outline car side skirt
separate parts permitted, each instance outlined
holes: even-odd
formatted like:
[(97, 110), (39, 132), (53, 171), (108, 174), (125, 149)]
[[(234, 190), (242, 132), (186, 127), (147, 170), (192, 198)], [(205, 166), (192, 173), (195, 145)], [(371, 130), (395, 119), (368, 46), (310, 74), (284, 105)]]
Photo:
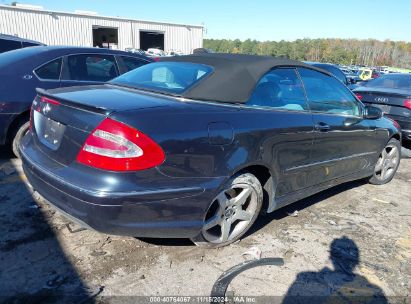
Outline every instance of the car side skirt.
[(361, 179), (369, 177), (373, 175), (373, 167), (369, 167), (364, 170), (359, 171), (352, 174), (341, 177), (319, 184), (294, 192), (288, 195), (282, 197), (276, 198), (271, 202), (267, 211), (269, 213), (279, 209), (300, 200), (325, 190), (344, 183)]

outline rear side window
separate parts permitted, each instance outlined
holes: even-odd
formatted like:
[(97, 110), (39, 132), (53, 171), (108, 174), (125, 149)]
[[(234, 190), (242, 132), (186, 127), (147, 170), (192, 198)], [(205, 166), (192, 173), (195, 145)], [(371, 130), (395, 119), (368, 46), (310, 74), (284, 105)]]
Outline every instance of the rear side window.
[(121, 58), (123, 61), (124, 65), (126, 68), (127, 72), (135, 69), (146, 64), (147, 62), (136, 58), (125, 56), (121, 56)]
[(22, 48), (22, 45), (20, 41), (9, 40), (5, 39), (0, 39), (0, 53), (21, 48)]
[(351, 92), (339, 81), (333, 77), (313, 70), (302, 68), (298, 69), (304, 85), (309, 103), (310, 109), (315, 112), (323, 112), (332, 114), (351, 115), (359, 116), (359, 107), (355, 98)]
[(22, 42), (23, 48), (27, 47), (38, 46), (40, 45), (36, 43), (26, 42)]
[(308, 110), (308, 108), (303, 89), (302, 84), (296, 73), (295, 69), (291, 68), (282, 68), (280, 69), (275, 69), (264, 75), (258, 83), (250, 99), (246, 104), (253, 106), (260, 106), (281, 109), (300, 111)]
[(80, 55), (72, 55), (68, 57), (68, 65), (69, 79), (77, 81), (88, 81), (105, 82), (110, 80), (118, 76), (117, 70), (115, 62), (114, 56), (108, 55), (91, 54), (89, 55), (84, 54)]
[(59, 58), (47, 63), (40, 67), (35, 70), (36, 75), (41, 79), (48, 80), (58, 80), (60, 79), (60, 75), (62, 63), (62, 58)]
[(200, 64), (180, 62), (157, 62), (148, 64), (124, 74), (112, 81), (115, 84), (129, 86), (137, 88), (161, 92), (167, 93), (178, 94), (183, 92), (202, 79), (212, 71), (212, 68), (206, 65)]

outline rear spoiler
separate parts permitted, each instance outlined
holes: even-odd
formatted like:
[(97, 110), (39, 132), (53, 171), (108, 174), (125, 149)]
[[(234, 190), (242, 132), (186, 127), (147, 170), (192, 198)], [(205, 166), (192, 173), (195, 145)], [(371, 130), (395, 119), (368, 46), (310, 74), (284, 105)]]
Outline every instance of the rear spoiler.
[(108, 115), (112, 112), (108, 110), (103, 108), (98, 107), (94, 107), (90, 105), (87, 105), (63, 98), (57, 96), (41, 88), (36, 88), (36, 93), (37, 91), (38, 96), (43, 96), (57, 101), (65, 106), (74, 108), (105, 115)]

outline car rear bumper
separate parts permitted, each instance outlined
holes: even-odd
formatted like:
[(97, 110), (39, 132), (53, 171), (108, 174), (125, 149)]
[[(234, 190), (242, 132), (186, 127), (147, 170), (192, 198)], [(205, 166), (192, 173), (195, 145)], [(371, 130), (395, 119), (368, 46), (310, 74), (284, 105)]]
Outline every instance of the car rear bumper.
[(403, 140), (407, 140), (410, 141), (411, 139), (411, 118), (407, 118), (407, 117), (389, 114), (386, 114), (386, 116), (396, 121), (397, 121), (400, 126), (401, 127)]
[(47, 160), (34, 149), (23, 140), (22, 146), (20, 147), (24, 171), (28, 181), (35, 190), (51, 204), (74, 220), (82, 225), (104, 233), (120, 235), (143, 237), (178, 238), (185, 238), (192, 237), (198, 234), (203, 224), (204, 215), (216, 192), (225, 179), (225, 177), (199, 179), (198, 184), (193, 186), (193, 178), (180, 180), (180, 184), (185, 186), (174, 188), (149, 189), (145, 191), (127, 191), (121, 192), (99, 191), (93, 191), (86, 187), (80, 187), (67, 181), (46, 166)]

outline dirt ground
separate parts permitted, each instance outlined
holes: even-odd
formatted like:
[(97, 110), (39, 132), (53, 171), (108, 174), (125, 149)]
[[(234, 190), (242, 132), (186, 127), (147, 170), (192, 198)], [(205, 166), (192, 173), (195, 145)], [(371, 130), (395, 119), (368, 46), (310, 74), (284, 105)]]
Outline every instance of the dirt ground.
[[(0, 162), (0, 281), (0, 302), (21, 303), (37, 302), (102, 303), (125, 301), (150, 303), (167, 302), (185, 302), (183, 298), (161, 298), (165, 296), (191, 296), (191, 302), (206, 303), (208, 298), (197, 298), (209, 296), (215, 282), (223, 272), (253, 257), (244, 253), (252, 247), (258, 247), (263, 258), (276, 257), (284, 259), (284, 266), (262, 266), (242, 272), (229, 285), (227, 294), (241, 302), (241, 296), (249, 296), (245, 301), (258, 302), (258, 296), (273, 296), (267, 303), (282, 302), (285, 295), (320, 295), (355, 290), (359, 295), (377, 292), (391, 303), (411, 303), (411, 158), (403, 158), (398, 173), (392, 182), (383, 186), (375, 186), (359, 181), (342, 185), (289, 206), (261, 218), (246, 238), (228, 247), (213, 250), (198, 248), (187, 240), (145, 239), (111, 236), (87, 230), (81, 230), (47, 205), (42, 199), (34, 198), (25, 184), (19, 160), (11, 158), (10, 154), (2, 151)], [(341, 241), (352, 245), (339, 251), (345, 258), (338, 260), (330, 248)], [(150, 296), (142, 299), (136, 296)]]

